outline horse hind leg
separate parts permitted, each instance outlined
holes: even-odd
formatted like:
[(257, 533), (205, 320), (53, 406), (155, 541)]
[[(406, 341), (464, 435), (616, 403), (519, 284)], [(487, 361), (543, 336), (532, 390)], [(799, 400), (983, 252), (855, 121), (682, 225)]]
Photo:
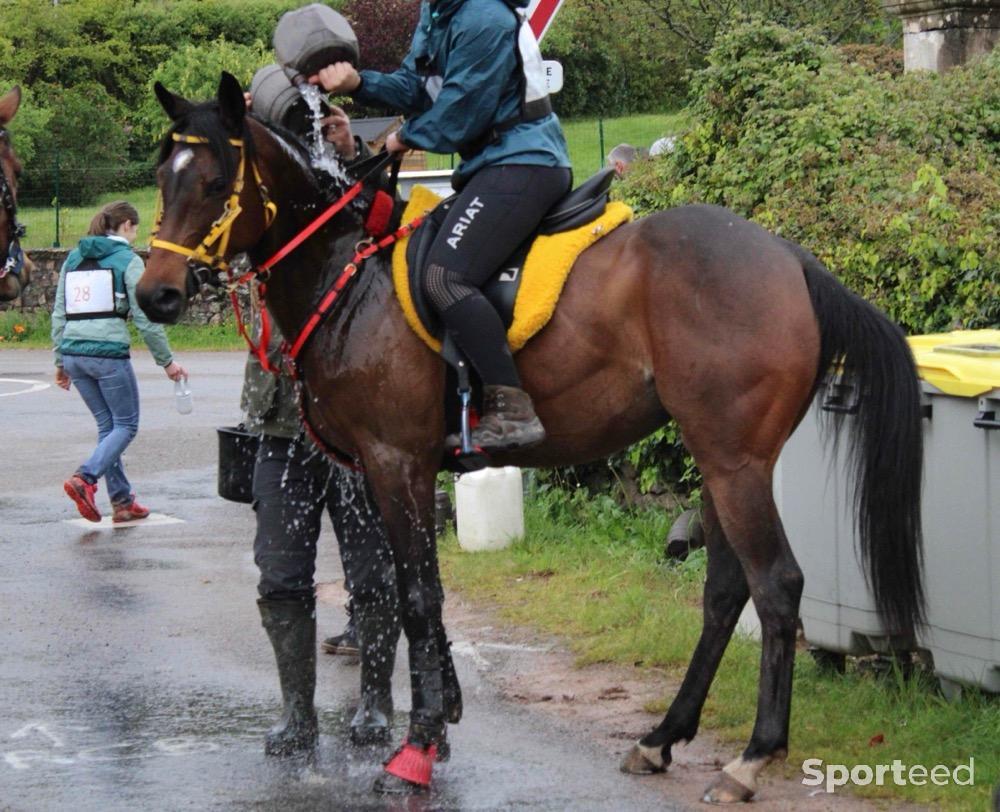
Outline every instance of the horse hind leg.
[(706, 791), (704, 801), (716, 803), (748, 801), (756, 791), (758, 774), (770, 761), (787, 755), (797, 617), (804, 579), (789, 546), (773, 498), (771, 465), (752, 465), (716, 478), (709, 483), (724, 532), (743, 568), (753, 602), (761, 623), (762, 649), (756, 721), (750, 740), (741, 756), (729, 763)]
[(645, 774), (664, 771), (671, 762), (671, 748), (673, 744), (692, 740), (697, 733), (701, 712), (710, 687), (741, 612), (749, 597), (749, 590), (742, 566), (722, 531), (710, 493), (706, 488), (703, 510), (703, 523), (708, 562), (703, 604), (703, 629), (682, 684), (665, 717), (658, 727), (638, 741), (620, 766), (624, 773)]

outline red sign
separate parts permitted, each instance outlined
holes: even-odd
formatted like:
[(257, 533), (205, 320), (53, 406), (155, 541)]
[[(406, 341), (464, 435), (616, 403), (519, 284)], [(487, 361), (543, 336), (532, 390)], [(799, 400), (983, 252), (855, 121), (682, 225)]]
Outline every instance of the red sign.
[(532, 0), (528, 8), (529, 23), (536, 38), (540, 42), (564, 0)]

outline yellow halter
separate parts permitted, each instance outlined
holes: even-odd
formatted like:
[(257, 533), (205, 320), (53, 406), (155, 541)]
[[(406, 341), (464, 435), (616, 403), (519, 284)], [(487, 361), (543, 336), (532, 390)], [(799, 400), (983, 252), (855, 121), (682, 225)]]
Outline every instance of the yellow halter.
[[(162, 207), (162, 193), (157, 194), (156, 213), (150, 243), (151, 248), (159, 248), (186, 256), (190, 261), (215, 270), (230, 271), (225, 258), (233, 226), (242, 211), (239, 201), (244, 185), (246, 159), (243, 139), (229, 139), (229, 143), (240, 149), (240, 159), (232, 191), (219, 218), (214, 221), (208, 233), (195, 249), (157, 238), (163, 214)], [(277, 215), (277, 205), (270, 199), (267, 187), (263, 184), (258, 166), (253, 162), (252, 170), (265, 212), (265, 229), (270, 227)], [(193, 144), (208, 144), (209, 140), (203, 137), (175, 133), (171, 135), (174, 141)]]

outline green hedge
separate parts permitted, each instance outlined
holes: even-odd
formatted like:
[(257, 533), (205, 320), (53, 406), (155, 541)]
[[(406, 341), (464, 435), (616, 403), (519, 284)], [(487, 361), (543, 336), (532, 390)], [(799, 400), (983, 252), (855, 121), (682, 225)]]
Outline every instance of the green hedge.
[(1000, 53), (944, 75), (919, 72), (900, 76), (865, 69), (822, 41), (772, 25), (756, 24), (738, 28), (718, 41), (707, 68), (696, 77), (690, 128), (673, 154), (632, 173), (624, 193), (640, 212), (691, 202), (709, 202), (726, 206), (811, 249), (846, 285), (875, 303), (910, 332), (930, 332), (961, 326), (971, 328), (1000, 324)]

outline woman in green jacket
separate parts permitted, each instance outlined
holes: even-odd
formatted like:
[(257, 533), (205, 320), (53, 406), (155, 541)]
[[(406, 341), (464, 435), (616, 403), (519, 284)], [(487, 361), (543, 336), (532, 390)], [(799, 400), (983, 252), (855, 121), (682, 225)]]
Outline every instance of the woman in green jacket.
[(130, 314), (155, 359), (172, 381), (187, 377), (186, 371), (173, 360), (163, 326), (150, 322), (136, 302), (134, 289), (144, 269), (142, 261), (130, 247), (137, 234), (139, 219), (137, 210), (124, 200), (105, 205), (92, 221), (88, 233), (70, 253), (60, 272), (52, 317), (52, 337), (55, 355), (57, 385), (66, 390), (74, 383), (97, 422), (99, 443), (91, 455), (64, 484), (64, 490), (76, 504), (82, 517), (97, 523), (102, 518), (95, 501), (98, 480), (104, 476), (113, 511), (113, 522), (131, 521), (148, 517), (150, 511), (137, 503), (120, 458), (138, 431), (139, 399), (136, 377), (130, 362), (130, 337), (126, 322)]

